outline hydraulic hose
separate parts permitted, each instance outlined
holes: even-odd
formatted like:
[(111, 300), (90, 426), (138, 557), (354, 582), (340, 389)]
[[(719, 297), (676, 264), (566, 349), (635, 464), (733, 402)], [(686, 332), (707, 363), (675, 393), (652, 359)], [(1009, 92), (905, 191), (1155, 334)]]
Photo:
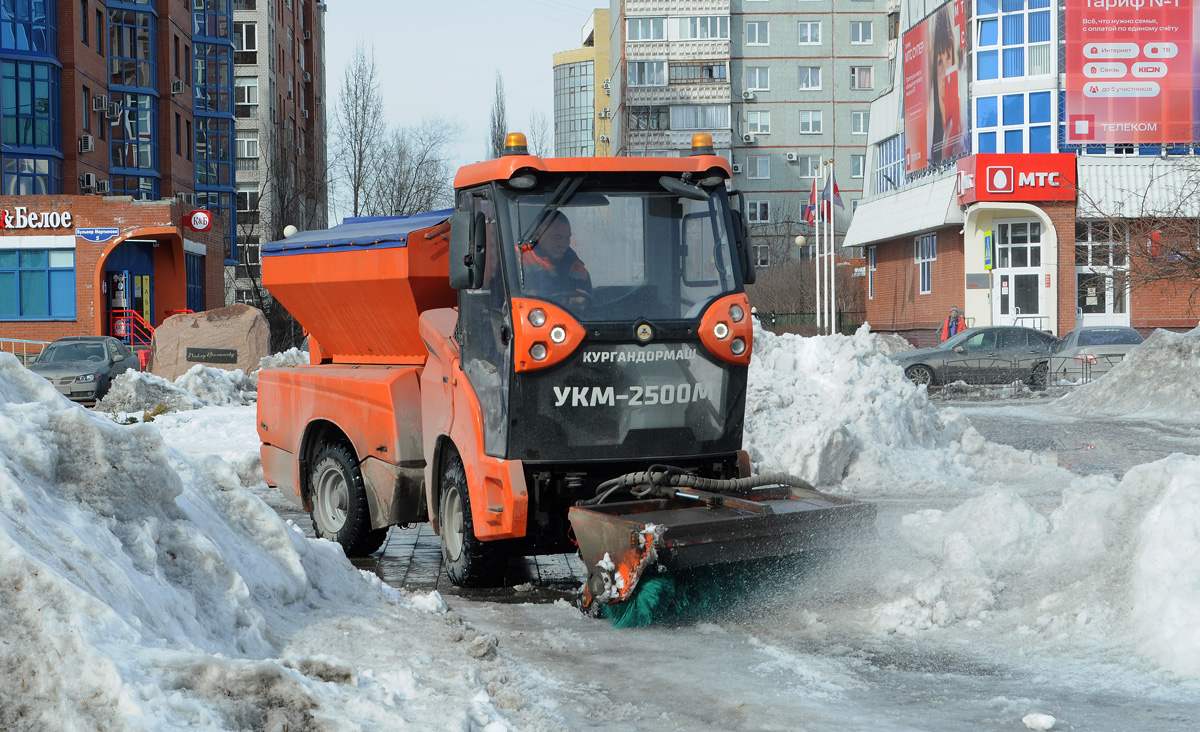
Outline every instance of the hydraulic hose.
[(760, 486), (776, 484), (790, 485), (810, 490), (815, 490), (811, 483), (801, 478), (780, 472), (765, 473), (744, 478), (718, 479), (705, 478), (687, 473), (678, 467), (663, 465), (653, 465), (646, 471), (628, 473), (601, 483), (597, 488), (595, 497), (578, 503), (582, 506), (597, 505), (604, 502), (613, 493), (622, 489), (628, 490), (635, 498), (644, 498), (657, 493), (664, 487), (687, 488), (715, 493), (744, 492)]

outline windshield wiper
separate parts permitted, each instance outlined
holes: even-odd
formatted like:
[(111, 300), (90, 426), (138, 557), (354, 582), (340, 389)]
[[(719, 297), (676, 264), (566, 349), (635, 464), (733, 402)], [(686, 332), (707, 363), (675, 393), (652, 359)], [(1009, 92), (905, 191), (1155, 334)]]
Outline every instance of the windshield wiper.
[(569, 201), (584, 180), (584, 176), (564, 178), (558, 185), (550, 198), (539, 210), (530, 226), (523, 232), (518, 241), (518, 266), (520, 287), (524, 289), (523, 255), (524, 251), (533, 249), (549, 225), (555, 212)]

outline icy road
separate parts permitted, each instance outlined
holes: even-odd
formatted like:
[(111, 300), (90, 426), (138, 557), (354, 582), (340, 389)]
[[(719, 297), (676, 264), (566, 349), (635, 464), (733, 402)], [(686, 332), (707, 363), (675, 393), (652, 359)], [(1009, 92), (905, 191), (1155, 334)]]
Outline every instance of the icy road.
[(911, 386), (880, 352), (876, 336), (799, 339), (758, 332), (750, 378), (746, 441), (758, 470), (781, 469), (879, 505), (876, 549), (814, 562), (776, 579), (726, 614), (679, 626), (617, 631), (561, 602), (515, 604), (392, 589), (351, 567), (330, 544), (307, 539), (260, 500), (284, 507), (260, 482), (253, 406), (205, 406), (129, 427), (67, 403), (8, 357), (0, 362), (0, 729), (488, 730), (1192, 730), (1200, 728), (1200, 348), (1200, 339), (1159, 333), (1105, 378), (1060, 397), (1013, 394), (984, 402), (936, 402)]

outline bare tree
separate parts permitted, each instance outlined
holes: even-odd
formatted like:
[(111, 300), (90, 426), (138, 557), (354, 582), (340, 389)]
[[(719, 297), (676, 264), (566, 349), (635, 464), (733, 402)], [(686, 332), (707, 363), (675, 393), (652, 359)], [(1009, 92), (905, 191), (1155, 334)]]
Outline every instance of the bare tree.
[(552, 157), (555, 153), (554, 139), (550, 131), (548, 121), (543, 113), (534, 111), (529, 114), (527, 141), (530, 154), (541, 157)]
[(349, 210), (353, 216), (361, 216), (364, 201), (374, 173), (372, 168), (387, 134), (382, 94), (380, 90), (373, 46), (369, 50), (360, 42), (346, 69), (335, 115), (335, 126), (337, 135), (335, 175), (348, 198)]
[(489, 147), (488, 158), (497, 158), (503, 156), (505, 138), (508, 131), (504, 85), (502, 75), (497, 70), (495, 81), (495, 93), (490, 115)]
[(365, 213), (369, 215), (408, 215), (450, 206), (453, 200), (452, 183), (455, 167), (449, 156), (449, 146), (457, 136), (458, 130), (443, 120), (433, 119), (411, 128), (398, 128), (393, 131), (374, 162), (375, 173), (365, 205)]

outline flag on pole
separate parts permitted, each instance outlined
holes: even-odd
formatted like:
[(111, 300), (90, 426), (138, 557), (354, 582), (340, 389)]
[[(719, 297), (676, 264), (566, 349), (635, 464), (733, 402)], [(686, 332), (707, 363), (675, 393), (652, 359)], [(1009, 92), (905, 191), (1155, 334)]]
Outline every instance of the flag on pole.
[(818, 196), (817, 179), (814, 177), (812, 190), (810, 194), (810, 198), (804, 214), (804, 221), (810, 225), (815, 226), (818, 203)]
[(821, 195), (823, 212), (827, 218), (832, 218), (832, 209), (831, 202), (844, 210), (844, 204), (840, 196), (840, 191), (836, 182), (835, 176), (831, 166), (830, 172)]

